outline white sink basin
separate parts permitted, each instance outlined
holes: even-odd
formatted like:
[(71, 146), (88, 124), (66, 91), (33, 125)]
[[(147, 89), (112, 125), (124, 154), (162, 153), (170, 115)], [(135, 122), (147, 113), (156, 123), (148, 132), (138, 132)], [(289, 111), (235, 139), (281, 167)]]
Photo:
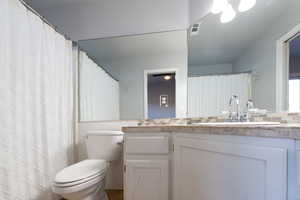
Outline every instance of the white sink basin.
[(246, 126), (244, 127), (257, 126), (273, 126), (280, 125), (280, 122), (213, 122), (209, 123), (194, 123), (191, 125), (208, 126), (209, 126), (228, 127), (226, 126), (231, 127), (237, 126), (235, 127), (241, 127)]

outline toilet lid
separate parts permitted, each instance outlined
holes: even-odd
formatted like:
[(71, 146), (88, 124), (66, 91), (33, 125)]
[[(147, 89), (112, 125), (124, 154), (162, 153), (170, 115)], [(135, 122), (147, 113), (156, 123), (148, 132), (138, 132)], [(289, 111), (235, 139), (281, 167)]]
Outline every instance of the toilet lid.
[(70, 187), (85, 183), (92, 181), (96, 179), (103, 180), (105, 177), (105, 172), (103, 173), (101, 173), (93, 175), (84, 179), (78, 180), (79, 181), (69, 182), (64, 183), (60, 182), (55, 182), (54, 180), (53, 184), (54, 186), (59, 187)]
[(57, 183), (68, 183), (78, 181), (87, 178), (105, 171), (105, 170), (107, 166), (106, 161), (102, 160), (85, 160), (70, 166), (60, 171), (56, 176), (54, 181)]
[[(72, 186), (66, 187), (62, 187), (54, 185), (52, 187), (53, 192), (61, 195), (64, 194), (66, 194), (75, 193), (80, 194), (82, 190), (84, 194), (85, 193), (84, 190), (86, 190), (91, 187), (103, 188), (105, 182), (100, 178), (95, 178), (97, 179), (93, 179), (93, 180)], [(91, 192), (90, 189), (89, 192)]]

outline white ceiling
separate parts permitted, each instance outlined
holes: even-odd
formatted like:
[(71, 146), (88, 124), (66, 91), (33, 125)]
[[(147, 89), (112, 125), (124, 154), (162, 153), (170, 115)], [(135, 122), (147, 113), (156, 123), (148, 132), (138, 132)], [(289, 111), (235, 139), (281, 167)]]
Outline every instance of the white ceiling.
[[(213, 0), (126, 0), (111, 0), (107, 1), (103, 0), (24, 0), (30, 5), (55, 25), (64, 33), (74, 40), (81, 40), (126, 35), (139, 34), (183, 29), (187, 28), (190, 22), (194, 22), (208, 14)], [(248, 46), (259, 37), (259, 35), (283, 13), (287, 11), (289, 0), (257, 0), (257, 5), (250, 11), (243, 13), (239, 13), (235, 20), (227, 24), (220, 23), (218, 15), (210, 15), (202, 22), (200, 34), (189, 39), (189, 65), (205, 65), (225, 63), (230, 63)], [(82, 43), (86, 49), (93, 49), (99, 55), (109, 60), (109, 55), (130, 56), (136, 49), (140, 50), (135, 54), (143, 54), (141, 48), (146, 46), (149, 52), (150, 45), (146, 44), (121, 41), (122, 45), (117, 44), (114, 46), (113, 41), (104, 53), (99, 46), (105, 45), (102, 40), (93, 40)], [(172, 42), (166, 40), (166, 38), (158, 39), (163, 44), (157, 50), (153, 37), (151, 42), (153, 50), (151, 53), (170, 51), (172, 47), (176, 52), (176, 45)], [(229, 0), (235, 5), (237, 5), (238, 0)], [(121, 43), (117, 39), (115, 43)]]
[(134, 58), (148, 56), (148, 57), (155, 56), (161, 56), (179, 54), (185, 53), (187, 48), (186, 31), (173, 31), (171, 32), (166, 32), (160, 33), (139, 35), (122, 37), (91, 40), (79, 41), (80, 48), (88, 53), (88, 55), (95, 59), (98, 64), (109, 63), (113, 61), (119, 60), (127, 58)]
[[(58, 27), (60, 31), (64, 33), (74, 40), (78, 40), (116, 36), (146, 33), (186, 29), (189, 24), (189, 0), (25, 0), (29, 5), (38, 11), (41, 15), (45, 16), (48, 21)], [(208, 2), (212, 0), (204, 0)]]
[[(232, 22), (225, 24), (220, 23), (220, 15), (210, 15), (204, 19), (201, 25), (199, 35), (190, 37), (189, 42), (189, 65), (212, 65), (224, 63), (230, 63), (236, 59), (241, 53), (246, 48), (267, 30), (269, 26), (276, 23), (276, 19), (281, 16), (282, 13), (287, 12), (290, 0), (257, 0), (257, 5), (251, 10), (244, 13), (238, 13), (236, 18)], [(238, 1), (236, 0), (230, 1), (236, 6), (238, 5)]]
[[(49, 9), (62, 6), (67, 6), (71, 4), (77, 4), (84, 1), (80, 0), (26, 0), (26, 1), (28, 4), (33, 6), (38, 9)], [(85, 2), (92, 1), (90, 0), (85, 0)]]
[(213, 0), (189, 0), (189, 20), (190, 24), (197, 22), (200, 18), (201, 19), (209, 13), (210, 13), (211, 8)]

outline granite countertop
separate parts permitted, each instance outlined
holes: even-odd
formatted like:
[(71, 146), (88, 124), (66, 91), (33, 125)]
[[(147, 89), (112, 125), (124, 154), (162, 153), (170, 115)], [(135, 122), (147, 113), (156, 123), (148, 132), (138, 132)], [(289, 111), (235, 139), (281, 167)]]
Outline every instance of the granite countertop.
[(222, 135), (250, 136), (257, 137), (285, 138), (292, 139), (300, 139), (300, 122), (295, 124), (266, 125), (259, 124), (257, 125), (248, 125), (244, 124), (240, 125), (232, 125), (228, 124), (220, 125), (213, 125), (201, 124), (187, 125), (189, 124), (183, 125), (156, 125), (124, 127), (123, 126), (122, 130), (125, 134), (136, 133), (158, 133), (162, 132), (181, 133), (205, 134)]

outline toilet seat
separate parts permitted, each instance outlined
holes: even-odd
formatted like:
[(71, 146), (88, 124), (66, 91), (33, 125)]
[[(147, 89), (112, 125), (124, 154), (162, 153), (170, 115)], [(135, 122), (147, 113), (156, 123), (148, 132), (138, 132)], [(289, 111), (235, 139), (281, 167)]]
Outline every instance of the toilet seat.
[[(104, 184), (104, 182), (106, 171), (107, 165), (106, 161), (102, 160), (85, 160), (70, 166), (60, 171), (56, 176), (52, 187), (54, 192), (60, 194), (76, 192), (83, 190), (97, 184)], [(99, 188), (103, 186), (99, 185)]]
[(52, 188), (54, 193), (60, 194), (69, 193), (78, 192), (85, 189), (90, 187), (94, 185), (100, 184), (102, 184), (97, 186), (100, 187), (100, 188), (104, 186), (104, 180), (103, 182), (104, 177), (100, 176), (99, 177), (83, 183), (72, 186), (66, 187), (58, 187), (54, 185), (53, 186)]
[(106, 161), (102, 160), (85, 160), (70, 166), (60, 171), (56, 176), (54, 182), (58, 184), (65, 184), (72, 183), (88, 179), (96, 176), (100, 174), (105, 173), (107, 166), (107, 165)]
[(84, 183), (91, 181), (94, 179), (101, 178), (105, 178), (105, 172), (100, 172), (100, 173), (93, 175), (84, 179), (83, 179), (76, 181), (71, 182), (63, 183), (56, 182), (54, 181), (53, 185), (57, 187), (70, 187), (78, 185)]

